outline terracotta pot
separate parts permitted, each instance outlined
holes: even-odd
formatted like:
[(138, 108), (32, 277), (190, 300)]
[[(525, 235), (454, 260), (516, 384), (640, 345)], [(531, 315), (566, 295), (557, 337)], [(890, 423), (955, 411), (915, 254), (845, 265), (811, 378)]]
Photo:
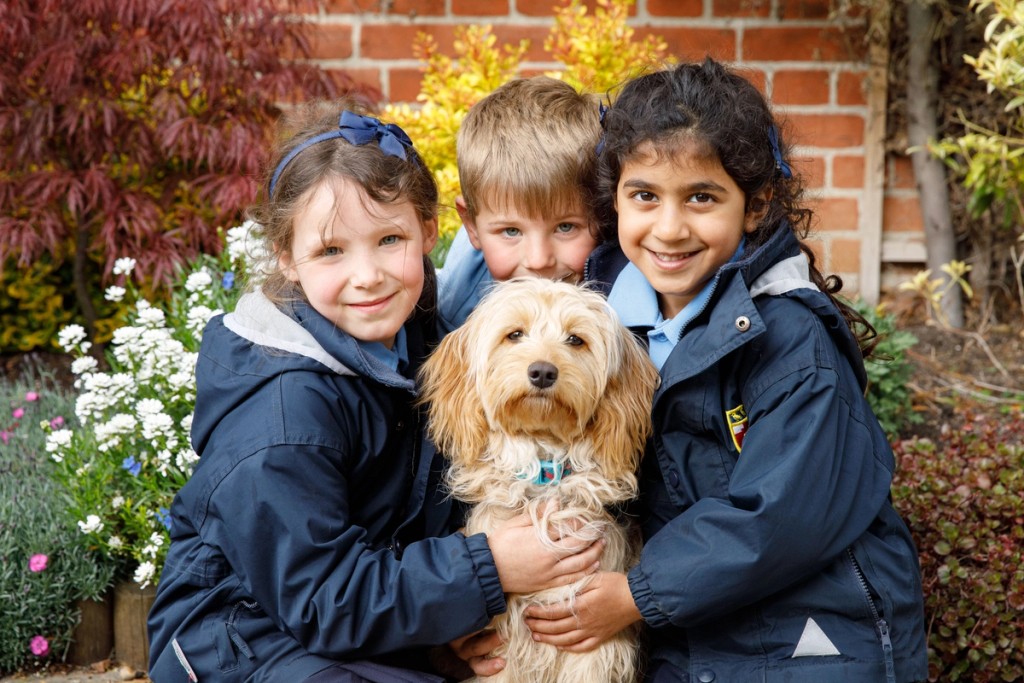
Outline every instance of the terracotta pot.
[(118, 584), (114, 589), (113, 612), (114, 660), (143, 672), (148, 669), (149, 646), (146, 624), (147, 616), (156, 594), (156, 587), (152, 585), (141, 589), (137, 583), (128, 581)]

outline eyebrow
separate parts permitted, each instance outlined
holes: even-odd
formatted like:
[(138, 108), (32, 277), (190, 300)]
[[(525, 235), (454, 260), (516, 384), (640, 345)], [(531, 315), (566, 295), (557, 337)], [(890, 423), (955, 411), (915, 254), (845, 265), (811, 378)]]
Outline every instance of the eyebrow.
[[(709, 180), (704, 180), (696, 182), (680, 187), (682, 193), (689, 194), (703, 192), (725, 193), (727, 189), (716, 183)], [(626, 179), (622, 184), (623, 188), (635, 189), (639, 190), (664, 189), (646, 181), (641, 178)]]

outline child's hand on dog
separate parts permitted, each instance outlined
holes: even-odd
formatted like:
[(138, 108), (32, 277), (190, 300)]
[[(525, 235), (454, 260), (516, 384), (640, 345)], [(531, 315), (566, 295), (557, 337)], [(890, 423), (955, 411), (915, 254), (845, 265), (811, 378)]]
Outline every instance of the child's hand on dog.
[(617, 633), (642, 618), (633, 600), (626, 575), (615, 572), (600, 572), (593, 579), (576, 597), (574, 609), (564, 602), (545, 606), (530, 606), (525, 612), (525, 622), (532, 632), (535, 641), (551, 644), (562, 650), (578, 653), (592, 650)]
[(528, 593), (568, 585), (598, 570), (600, 557), (605, 545), (604, 539), (584, 540), (570, 536), (560, 537), (553, 530), (551, 539), (545, 542), (539, 537), (529, 514), (524, 514), (511, 519), (488, 535), (488, 541), (495, 563), (503, 591), (509, 593)]
[(484, 677), (493, 675), (504, 669), (506, 661), (502, 658), (489, 656), (502, 642), (495, 630), (485, 629), (452, 641), (448, 644), (451, 650), (464, 664), (468, 665), (476, 676)]

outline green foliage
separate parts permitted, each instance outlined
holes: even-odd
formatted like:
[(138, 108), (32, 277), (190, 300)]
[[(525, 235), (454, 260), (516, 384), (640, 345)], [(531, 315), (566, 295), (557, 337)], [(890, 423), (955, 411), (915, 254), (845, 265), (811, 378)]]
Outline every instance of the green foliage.
[(913, 411), (910, 390), (907, 385), (912, 372), (912, 367), (904, 352), (915, 345), (918, 340), (913, 334), (897, 329), (894, 316), (886, 314), (881, 308), (872, 307), (860, 300), (850, 303), (874, 328), (878, 334), (878, 343), (871, 356), (865, 359), (865, 368), (868, 380), (867, 399), (886, 434), (894, 437), (907, 425), (921, 422), (921, 417)]
[(998, 423), (968, 411), (963, 411), (964, 427), (946, 433), (938, 444), (923, 439), (895, 443), (898, 467), (893, 489), (895, 504), (909, 525), (918, 545), (925, 598), (931, 681), (1017, 681), (1024, 678), (1024, 634), (1019, 623), (1024, 604), (1024, 508), (1020, 493), (1024, 488), (1024, 420), (1002, 420)]
[(21, 270), (14, 267), (13, 259), (6, 264), (2, 271), (0, 295), (0, 352), (23, 351), (47, 348), (60, 328), (69, 322), (71, 317), (65, 295), (71, 280), (69, 269), (58, 266), (49, 255), (45, 255)]
[(228, 243), (219, 256), (201, 255), (180, 271), (169, 304), (156, 305), (139, 296), (130, 279), (135, 259), (119, 258), (114, 269), (124, 280), (124, 286), (113, 285), (105, 291), (108, 300), (128, 303), (125, 325), (115, 330), (106, 358), (110, 370), (100, 370), (83, 327), (71, 324), (59, 333), (61, 346), (76, 357), (70, 368), (78, 378), (74, 418), (59, 426), (48, 426), (45, 448), (50, 457), (53, 477), (64, 489), (69, 500), (66, 521), (71, 529), (77, 528), (89, 541), (90, 546), (117, 563), (143, 587), (158, 581), (169, 542), (169, 511), (172, 499), (189, 476), (198, 457), (191, 448), (189, 436), (195, 398), (195, 364), (204, 326), (214, 315), (232, 309), (238, 297), (245, 266), (244, 259), (249, 226), (228, 230)]
[[(425, 34), (420, 35), (415, 46), (417, 57), (426, 62), (416, 109), (407, 105), (387, 105), (382, 115), (384, 119), (399, 124), (410, 136), (438, 182), (442, 207), (449, 209), (440, 215), (440, 241), (432, 256), (439, 266), (443, 261), (449, 244), (460, 226), (460, 219), (453, 209), (459, 190), (456, 156), (456, 133), (470, 106), (516, 75), (530, 42), (522, 39), (517, 46), (499, 46), (489, 25), (456, 27), (452, 58), (441, 54), (433, 38)], [(568, 0), (555, 10), (556, 21), (543, 47), (564, 69), (547, 74), (564, 79), (582, 91), (605, 93), (641, 70), (659, 65), (665, 60), (667, 46), (660, 38), (648, 37), (641, 41), (635, 40), (633, 30), (626, 25), (628, 10), (636, 0), (598, 0), (591, 16), (583, 0)]]
[[(114, 566), (101, 556), (87, 551), (83, 537), (65, 523), (62, 490), (49, 479), (45, 447), (45, 432), (40, 425), (57, 424), (73, 414), (73, 397), (52, 376), (29, 366), (17, 382), (0, 381), (0, 571), (0, 675), (45, 660), (58, 660), (64, 657), (79, 616), (74, 604), (80, 599), (98, 599), (112, 583)], [(32, 651), (34, 638), (36, 652), (47, 651), (42, 656)]]
[(974, 296), (973, 289), (964, 277), (967, 273), (971, 271), (973, 267), (962, 261), (954, 260), (939, 267), (949, 277), (943, 278), (931, 278), (931, 269), (925, 269), (920, 271), (909, 281), (901, 283), (899, 289), (914, 292), (924, 300), (928, 311), (929, 319), (945, 328), (950, 328), (949, 321), (942, 308), (942, 302), (948, 291), (958, 285), (969, 300)]
[(1024, 10), (1017, 0), (972, 0), (971, 5), (979, 14), (989, 13), (990, 19), (985, 31), (986, 46), (977, 57), (965, 56), (965, 60), (974, 67), (979, 78), (986, 83), (989, 93), (998, 92), (1009, 99), (1003, 108), (1007, 115), (1005, 129), (1000, 131), (986, 129), (960, 116), (966, 131), (961, 137), (944, 139), (928, 147), (962, 178), (965, 186), (971, 191), (968, 207), (972, 215), (977, 216), (993, 208), (1002, 208), (1002, 225), (1019, 233), (1024, 215), (1024, 85)]

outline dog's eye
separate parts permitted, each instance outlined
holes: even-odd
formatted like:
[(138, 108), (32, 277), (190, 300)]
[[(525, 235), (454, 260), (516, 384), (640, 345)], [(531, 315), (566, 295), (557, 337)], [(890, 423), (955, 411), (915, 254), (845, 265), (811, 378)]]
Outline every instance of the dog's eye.
[(524, 335), (523, 330), (515, 330), (507, 335), (507, 339), (514, 341), (519, 341)]
[(581, 346), (585, 343), (583, 339), (576, 335), (570, 334), (565, 341), (572, 346)]

